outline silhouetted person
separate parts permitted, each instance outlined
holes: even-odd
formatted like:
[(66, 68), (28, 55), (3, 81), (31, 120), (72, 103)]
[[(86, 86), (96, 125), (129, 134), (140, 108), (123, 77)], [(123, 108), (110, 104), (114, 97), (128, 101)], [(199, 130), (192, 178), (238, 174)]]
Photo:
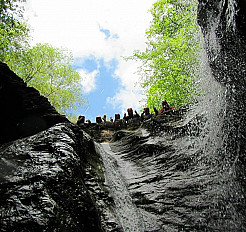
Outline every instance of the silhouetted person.
[(125, 112), (123, 119), (127, 122), (134, 117), (132, 108), (128, 108), (127, 111), (128, 115), (127, 116)]
[(96, 123), (101, 124), (102, 123), (102, 119), (101, 116), (97, 116), (96, 119)]
[(140, 118), (140, 116), (137, 112), (136, 109), (134, 112), (136, 113), (132, 116), (135, 118)]
[(77, 121), (77, 125), (80, 125), (85, 123), (85, 116), (81, 115), (80, 114)]
[(120, 115), (121, 114), (117, 113), (115, 115), (115, 121), (121, 120), (120, 119)]
[(144, 120), (149, 119), (152, 115), (151, 113), (150, 115), (149, 108), (147, 107), (145, 107), (141, 115), (141, 119)]
[(173, 107), (170, 107), (166, 100), (163, 100), (162, 103), (162, 107), (159, 111), (159, 112), (158, 111), (154, 106), (153, 108), (155, 112), (155, 115), (162, 114), (173, 109)]
[(91, 121), (88, 119), (87, 118), (86, 123), (89, 125), (91, 125)]
[(106, 119), (107, 117), (105, 113), (102, 119), (104, 123), (105, 121), (106, 123)]
[(128, 114), (128, 120), (133, 118), (134, 117), (132, 108), (128, 108), (127, 110)]

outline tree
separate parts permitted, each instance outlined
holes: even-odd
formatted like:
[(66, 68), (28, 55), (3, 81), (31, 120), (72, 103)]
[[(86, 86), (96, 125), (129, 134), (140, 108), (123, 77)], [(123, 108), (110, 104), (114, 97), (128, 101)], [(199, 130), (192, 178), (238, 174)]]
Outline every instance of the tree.
[(17, 54), (12, 53), (7, 57), (7, 62), (11, 69), (15, 71), (28, 85), (37, 89), (44, 96), (48, 98), (53, 106), (61, 113), (69, 114), (70, 109), (76, 109), (76, 106), (83, 104), (86, 102), (81, 94), (80, 75), (71, 67), (72, 59), (71, 53), (64, 49), (55, 48), (47, 44), (38, 44), (31, 48), (17, 51)]
[(196, 81), (195, 73), (198, 63), (197, 54), (200, 48), (200, 43), (197, 36), (198, 27), (196, 23), (196, 5), (194, 0), (187, 1), (181, 0), (159, 0), (154, 3), (151, 12), (153, 19), (149, 28), (146, 33), (147, 37), (147, 49), (143, 52), (139, 51), (135, 51), (133, 55), (130, 59), (134, 59), (141, 60), (143, 64), (139, 67), (139, 71), (142, 77), (141, 83), (147, 94), (147, 103), (149, 107), (154, 106), (158, 107), (162, 99), (166, 99), (170, 104), (176, 107), (179, 107), (193, 101), (196, 94), (195, 79)]
[(41, 94), (49, 99), (51, 103), (60, 113), (64, 113), (71, 117), (70, 108), (74, 112), (78, 106), (86, 102), (81, 93), (80, 76), (72, 67), (72, 58), (71, 53), (64, 49), (55, 48), (47, 44), (38, 44), (33, 47), (30, 46), (29, 41), (30, 37), (29, 33), (30, 31), (28, 26), (23, 20), (23, 9), (20, 4), (26, 0), (10, 0), (6, 1), (0, 0), (0, 61), (7, 63), (11, 69), (24, 79), (28, 85), (37, 89)]
[(10, 53), (13, 51), (16, 51), (25, 47), (28, 46), (29, 30), (28, 26), (25, 22), (21, 21), (22, 17), (23, 9), (24, 8), (20, 7), (20, 3), (26, 1), (24, 0), (11, 0), (5, 1), (1, 0), (0, 3), (0, 61), (5, 62), (5, 57)]

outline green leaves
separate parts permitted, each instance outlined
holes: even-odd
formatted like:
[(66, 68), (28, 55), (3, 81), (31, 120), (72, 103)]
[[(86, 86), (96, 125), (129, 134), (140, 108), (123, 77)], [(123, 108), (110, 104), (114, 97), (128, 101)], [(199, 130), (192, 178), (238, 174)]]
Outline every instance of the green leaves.
[(71, 66), (72, 61), (72, 56), (70, 52), (64, 49), (55, 48), (48, 44), (38, 44), (31, 48), (11, 53), (7, 58), (7, 62), (10, 67), (14, 71), (27, 82), (28, 85), (37, 89), (44, 96), (48, 98), (53, 106), (59, 111), (63, 113), (68, 113), (70, 109), (74, 109), (78, 105), (84, 104), (86, 102), (81, 93), (80, 76)]
[(17, 51), (16, 50), (25, 48), (28, 44), (29, 34), (29, 29), (26, 23), (16, 19), (17, 16), (14, 11), (13, 13), (10, 9), (14, 10), (13, 1), (4, 1), (6, 2), (1, 1), (0, 10), (0, 61), (5, 62), (5, 56), (13, 51)]
[(15, 72), (26, 81), (28, 85), (37, 89), (40, 93), (48, 98), (53, 106), (61, 113), (69, 115), (70, 109), (75, 110), (79, 105), (87, 103), (83, 97), (80, 82), (80, 75), (73, 69), (71, 65), (73, 61), (71, 53), (65, 49), (59, 49), (47, 44), (38, 44), (32, 48), (29, 43), (30, 38), (28, 25), (22, 21), (22, 16), (23, 8), (20, 7), (20, 3), (26, 0), (10, 0), (6, 1), (0, 0), (0, 61), (7, 63), (10, 67)]
[(145, 52), (135, 51), (135, 52), (132, 58), (134, 58), (142, 61), (142, 65), (139, 69), (139, 71), (142, 76), (142, 86), (146, 89), (147, 95), (147, 100), (149, 107), (155, 106), (158, 107), (162, 99), (166, 99), (172, 105), (179, 107), (192, 101), (196, 93), (195, 78), (196, 73), (194, 72), (198, 64), (197, 54), (200, 48), (200, 43), (197, 37), (198, 26), (196, 24), (196, 1), (174, 0), (160, 0), (155, 2), (151, 11), (153, 19), (149, 28), (146, 33), (148, 41), (147, 44), (147, 48)]

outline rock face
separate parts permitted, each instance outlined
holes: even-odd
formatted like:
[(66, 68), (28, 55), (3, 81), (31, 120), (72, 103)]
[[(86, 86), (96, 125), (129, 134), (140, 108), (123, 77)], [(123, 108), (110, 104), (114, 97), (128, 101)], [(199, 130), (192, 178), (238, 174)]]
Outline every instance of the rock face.
[[(123, 218), (121, 222), (124, 232), (131, 227), (130, 231), (225, 231), (245, 231), (244, 191), (239, 181), (230, 173), (233, 169), (227, 167), (228, 163), (216, 154), (217, 143), (215, 144), (213, 157), (203, 149), (204, 139), (208, 136), (204, 131), (206, 123), (205, 117), (196, 116), (189, 118), (190, 111), (183, 115), (183, 120), (176, 120), (172, 118), (167, 121), (149, 119), (136, 131), (118, 131), (108, 146), (103, 145), (100, 153), (106, 152), (107, 156), (103, 155), (104, 164), (106, 168), (106, 178), (110, 186), (110, 191), (114, 201), (118, 216)], [(126, 206), (122, 202), (128, 202), (128, 209), (122, 212), (118, 209)], [(128, 193), (124, 193), (125, 189), (117, 185), (124, 182)], [(123, 215), (131, 215), (129, 220), (125, 221)], [(115, 172), (118, 168), (120, 175)], [(138, 223), (138, 230), (134, 230)], [(134, 219), (135, 225), (130, 219)]]
[(49, 129), (32, 136), (9, 143), (5, 146), (0, 147), (0, 168), (1, 172), (0, 181), (0, 186), (1, 198), (0, 203), (1, 219), (0, 221), (1, 231), (100, 231), (100, 227), (96, 207), (84, 183), (84, 175), (81, 162), (82, 158), (80, 157), (83, 153), (79, 147), (84, 147), (88, 141), (83, 141), (83, 134), (80, 134), (80, 141), (77, 136), (80, 132), (71, 123), (64, 123), (56, 125)]
[(57, 113), (57, 111), (50, 104), (46, 97), (40, 96), (39, 92), (35, 89), (31, 87), (27, 87), (26, 83), (20, 78), (11, 71), (6, 64), (0, 62), (0, 104), (1, 108), (0, 123), (0, 144), (20, 138), (35, 134), (36, 133), (46, 129), (60, 122), (65, 122), (69, 120)]
[(84, 182), (85, 170), (85, 166), (91, 164), (86, 161), (88, 153), (93, 157), (93, 143), (90, 138), (85, 136), (79, 127), (69, 122), (66, 118), (59, 115), (53, 107), (49, 104), (48, 100), (40, 95), (37, 90), (29, 87), (4, 64), (0, 63), (0, 105), (1, 109), (0, 132), (0, 176), (0, 210), (1, 214), (0, 221), (0, 231), (101, 231), (99, 216), (95, 203), (90, 194)]
[(198, 23), (200, 26), (204, 36), (205, 45), (209, 61), (210, 66), (212, 70), (214, 78), (215, 78), (222, 83), (232, 85), (237, 88), (241, 88), (242, 82), (238, 81), (241, 79), (245, 79), (246, 66), (245, 61), (246, 47), (245, 49), (246, 41), (246, 2), (243, 0), (226, 0), (228, 1), (220, 0), (209, 1), (205, 0), (199, 0), (198, 11)]
[(203, 33), (208, 59), (213, 76), (224, 88), (224, 105), (219, 111), (221, 119), (223, 123), (221, 134), (224, 134), (223, 145), (224, 155), (235, 161), (235, 165), (237, 166), (236, 174), (245, 188), (246, 185), (245, 177), (246, 175), (245, 168), (246, 162), (245, 149), (246, 145), (245, 141), (246, 131), (246, 112), (245, 108), (246, 102), (246, 57), (246, 1), (242, 0), (239, 1), (233, 0), (224, 1), (220, 0), (213, 1), (199, 0), (198, 13), (198, 21)]

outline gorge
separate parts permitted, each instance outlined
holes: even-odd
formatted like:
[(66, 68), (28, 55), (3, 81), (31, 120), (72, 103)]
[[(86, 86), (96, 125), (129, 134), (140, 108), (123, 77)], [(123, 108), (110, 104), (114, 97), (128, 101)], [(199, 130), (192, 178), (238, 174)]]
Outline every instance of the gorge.
[(0, 63), (0, 104), (1, 108), (0, 123), (0, 231), (84, 231), (88, 232), (105, 231), (153, 232), (172, 231), (246, 231), (245, 189), (246, 179), (245, 166), (246, 162), (245, 153), (246, 120), (245, 111), (246, 96), (245, 92), (246, 52), (245, 36), (246, 28), (246, 2), (242, 0), (198, 0), (198, 22), (204, 38), (204, 60), (202, 66), (204, 75), (201, 81), (204, 93), (198, 101), (189, 107), (176, 110), (175, 115), (162, 118), (152, 118), (143, 122), (140, 127), (132, 130), (117, 130), (109, 142), (100, 142), (58, 113), (49, 103), (47, 99), (39, 95), (38, 91), (29, 87), (4, 64)]

